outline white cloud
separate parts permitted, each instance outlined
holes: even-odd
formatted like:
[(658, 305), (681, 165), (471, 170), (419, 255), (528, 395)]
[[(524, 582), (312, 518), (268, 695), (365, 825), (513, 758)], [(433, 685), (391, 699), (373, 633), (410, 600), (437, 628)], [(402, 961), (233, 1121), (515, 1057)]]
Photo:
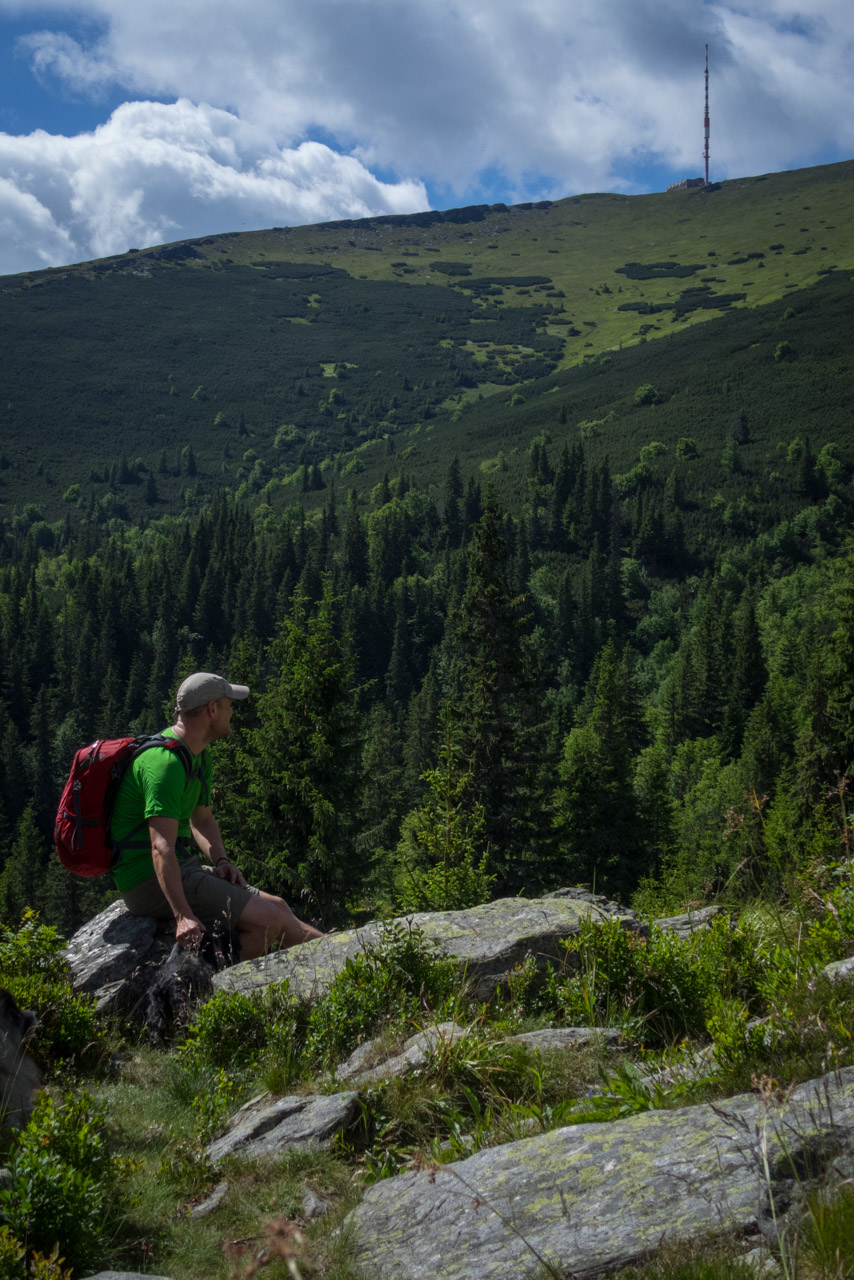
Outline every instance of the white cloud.
[[(77, 150), (63, 152), (60, 177), (81, 197), (97, 173), (110, 215), (93, 207), (80, 224), (62, 221), (45, 190), (27, 186), (78, 243), (91, 246), (150, 235), (223, 229), (228, 216), (248, 225), (426, 205), (422, 180), (446, 203), (490, 199), (497, 178), (518, 199), (604, 189), (642, 190), (641, 167), (654, 162), (683, 174), (701, 172), (703, 45), (709, 43), (712, 72), (712, 174), (717, 178), (790, 167), (854, 153), (854, 9), (849, 0), (810, 0), (808, 11), (787, 0), (515, 0), (240, 0), (39, 0), (40, 26), (22, 41), (36, 75), (55, 89), (94, 97), (114, 93), (179, 101), (158, 111), (150, 101), (123, 108)], [(38, 170), (44, 144), (21, 138), (23, 152)], [(0, 0), (0, 13), (25, 14), (28, 0)], [(323, 138), (332, 150), (303, 149), (309, 138)], [(384, 185), (372, 174), (400, 177)]]
[(21, 270), (19, 263), (27, 261), (33, 266), (47, 266), (69, 260), (74, 252), (73, 241), (66, 231), (57, 225), (50, 210), (34, 195), (16, 186), (17, 173), (11, 179), (0, 177), (0, 272)]
[[(423, 178), (461, 192), (476, 189), (478, 173), (500, 168), (511, 182), (524, 183), (526, 174), (546, 175), (572, 190), (612, 182), (633, 152), (648, 151), (680, 164), (699, 153), (703, 44), (710, 42), (719, 96), (733, 125), (733, 141), (719, 132), (717, 157), (721, 172), (737, 168), (740, 158), (762, 152), (771, 168), (818, 144), (850, 150), (854, 141), (850, 77), (854, 16), (843, 0), (811, 0), (808, 15), (786, 0), (746, 0), (736, 3), (694, 0), (467, 0), (241, 0), (147, 0), (75, 0), (74, 6), (55, 1), (59, 28), (64, 9), (102, 24), (101, 34), (82, 47), (60, 31), (34, 33), (28, 42), (34, 66), (80, 92), (120, 85), (127, 93), (183, 97), (224, 107), (268, 130), (281, 145), (292, 145), (320, 128), (373, 165)], [(756, 111), (764, 129), (760, 146), (755, 140)]]
[(0, 134), (0, 197), (0, 273), (102, 256), (141, 246), (213, 232), (274, 225), (285, 225), (427, 208), (425, 191), (418, 182), (382, 183), (354, 158), (340, 155), (320, 143), (306, 142), (294, 149), (280, 149), (264, 131), (222, 110), (195, 105), (183, 99), (172, 105), (139, 101), (122, 105), (95, 132), (69, 138), (38, 132), (21, 138)]

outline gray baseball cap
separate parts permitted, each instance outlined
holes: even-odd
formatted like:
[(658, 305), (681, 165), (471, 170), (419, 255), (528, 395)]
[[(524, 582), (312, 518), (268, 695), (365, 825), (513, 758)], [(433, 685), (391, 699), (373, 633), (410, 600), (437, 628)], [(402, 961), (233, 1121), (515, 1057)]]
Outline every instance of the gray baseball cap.
[(251, 693), (247, 686), (232, 684), (220, 675), (204, 672), (196, 672), (185, 679), (179, 688), (176, 697), (176, 707), (178, 711), (191, 710), (224, 697), (229, 697), (235, 700), (245, 699)]

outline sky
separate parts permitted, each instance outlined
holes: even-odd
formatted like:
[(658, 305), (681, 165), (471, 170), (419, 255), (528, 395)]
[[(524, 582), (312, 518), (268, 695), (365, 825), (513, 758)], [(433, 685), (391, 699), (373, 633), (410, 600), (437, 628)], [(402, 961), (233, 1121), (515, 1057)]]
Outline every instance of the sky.
[(481, 203), (512, 203), (600, 191), (643, 193), (703, 172), (703, 81), (705, 45), (710, 45), (711, 180), (833, 162), (854, 156), (854, 4), (842, 0), (662, 0), (143, 0), (0, 0), (0, 274), (57, 266), (201, 235)]

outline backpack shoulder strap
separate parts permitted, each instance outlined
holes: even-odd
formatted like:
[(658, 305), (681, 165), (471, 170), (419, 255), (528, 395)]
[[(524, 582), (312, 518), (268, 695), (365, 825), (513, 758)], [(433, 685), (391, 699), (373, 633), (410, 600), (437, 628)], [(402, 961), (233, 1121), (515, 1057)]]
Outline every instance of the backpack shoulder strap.
[(166, 747), (182, 761), (186, 775), (185, 788), (194, 779), (200, 781), (204, 805), (210, 804), (210, 794), (206, 778), (206, 768), (209, 757), (209, 749), (205, 748), (197, 765), (183, 739), (167, 737), (162, 734), (147, 735), (139, 741), (139, 745), (134, 752), (133, 759), (146, 750), (154, 746)]
[[(185, 771), (185, 788), (194, 777), (199, 778), (206, 796), (205, 803), (210, 803), (202, 766), (194, 768), (192, 755), (181, 738), (170, 738), (160, 733), (139, 736), (132, 750), (128, 767), (144, 752), (154, 747), (164, 747), (180, 759)], [(113, 843), (113, 860), (111, 865), (115, 866), (124, 848), (147, 847), (147, 842), (134, 843), (134, 838), (147, 826), (147, 819), (140, 823), (127, 834), (124, 839)], [(208, 755), (205, 748), (204, 758)]]
[(185, 743), (179, 738), (170, 738), (161, 733), (145, 735), (138, 738), (132, 754), (132, 762), (149, 749), (155, 747), (162, 747), (168, 749), (180, 759), (184, 767), (187, 783), (191, 778), (193, 771), (192, 757)]

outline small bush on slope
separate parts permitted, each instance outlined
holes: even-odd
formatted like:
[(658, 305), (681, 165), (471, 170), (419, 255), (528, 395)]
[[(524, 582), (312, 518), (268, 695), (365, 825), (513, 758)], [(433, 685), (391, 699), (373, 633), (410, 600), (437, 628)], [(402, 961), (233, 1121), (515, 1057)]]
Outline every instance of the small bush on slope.
[(121, 1181), (128, 1171), (128, 1162), (111, 1154), (106, 1132), (105, 1107), (97, 1105), (85, 1091), (76, 1097), (69, 1093), (59, 1103), (45, 1093), (40, 1097), (29, 1125), (14, 1135), (8, 1161), (8, 1183), (0, 1193), (0, 1211), (14, 1236), (28, 1247), (49, 1255), (56, 1248), (73, 1270), (96, 1266), (105, 1259), (123, 1209)]

